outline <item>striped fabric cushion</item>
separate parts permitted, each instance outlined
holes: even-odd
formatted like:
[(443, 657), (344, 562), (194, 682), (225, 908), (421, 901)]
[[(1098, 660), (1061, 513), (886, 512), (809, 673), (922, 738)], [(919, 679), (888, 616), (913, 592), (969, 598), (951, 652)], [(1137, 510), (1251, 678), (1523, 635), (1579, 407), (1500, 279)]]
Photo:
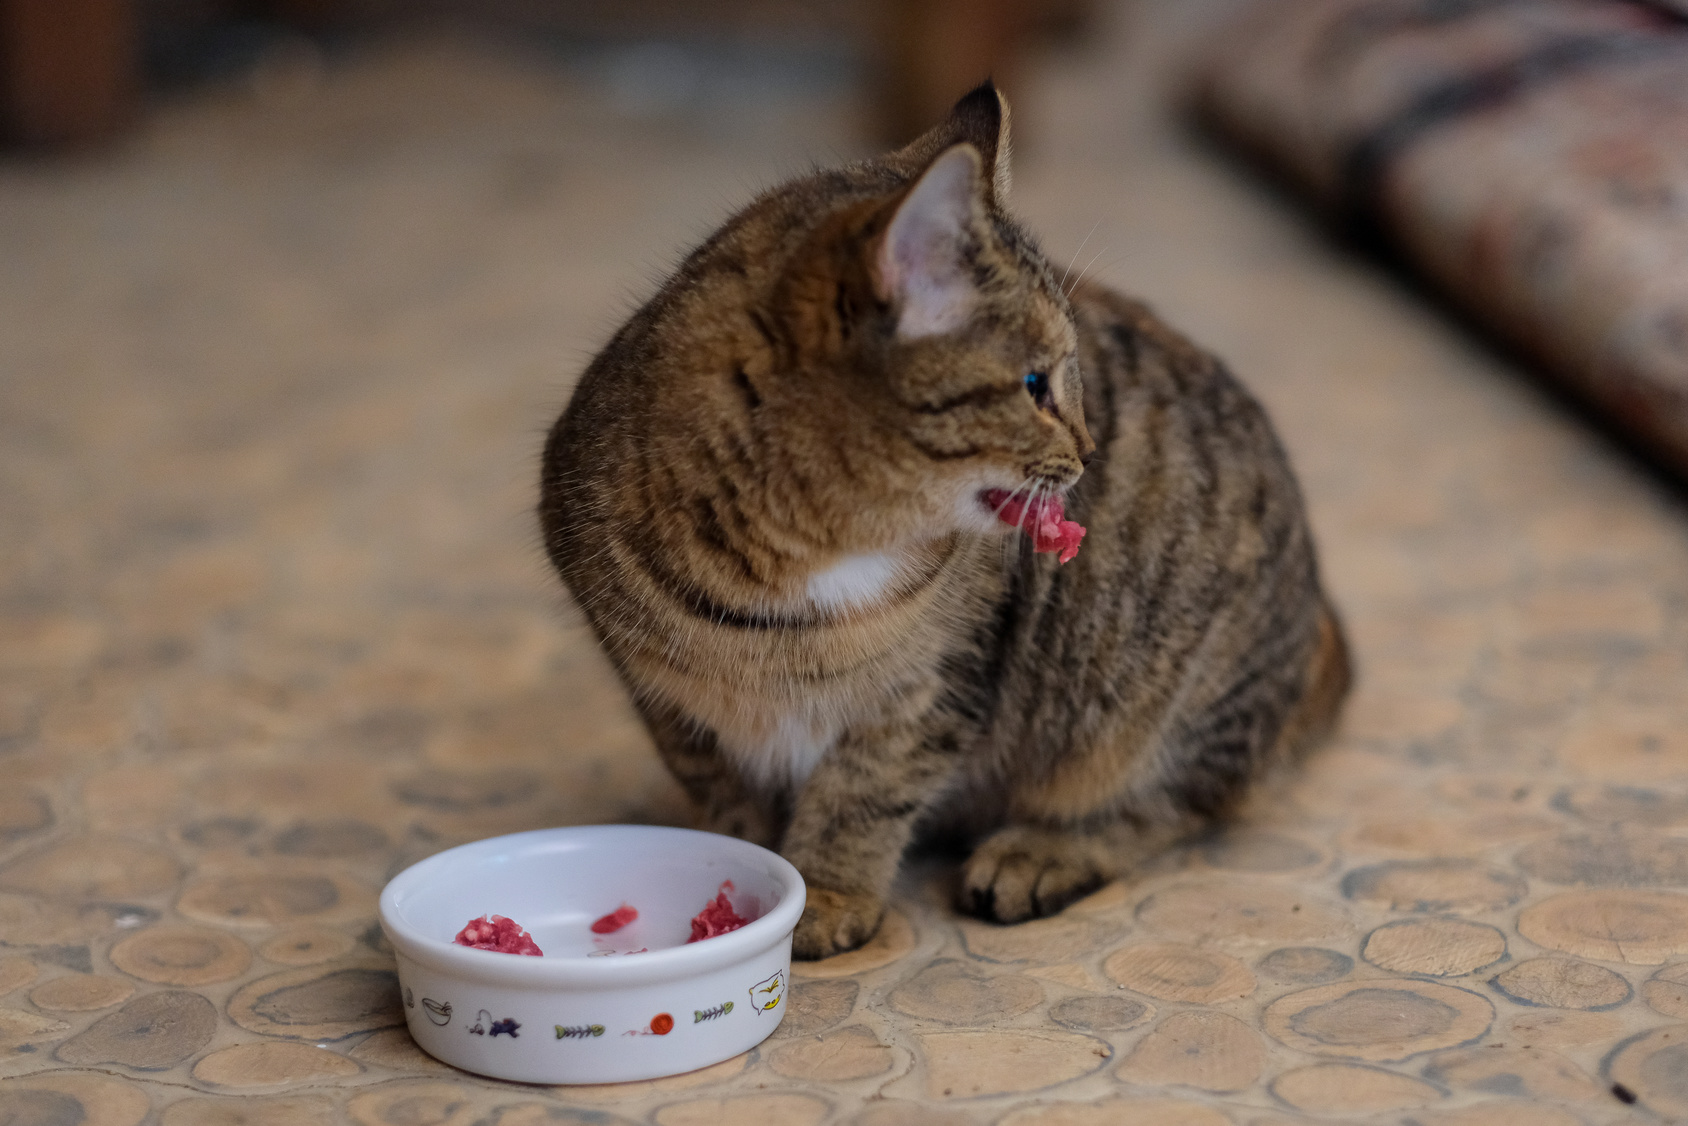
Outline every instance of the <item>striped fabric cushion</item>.
[(1678, 472), (1688, 476), (1688, 0), (1265, 0), (1228, 25), (1206, 55), (1200, 90), (1206, 118), (1298, 185), (1356, 234), (1386, 244), (1544, 365)]

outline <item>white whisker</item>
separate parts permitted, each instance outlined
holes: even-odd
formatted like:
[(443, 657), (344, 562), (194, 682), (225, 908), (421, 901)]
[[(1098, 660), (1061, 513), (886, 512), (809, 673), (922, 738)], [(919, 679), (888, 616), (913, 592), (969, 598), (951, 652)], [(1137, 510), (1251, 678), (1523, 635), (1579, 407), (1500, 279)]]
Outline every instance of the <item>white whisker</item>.
[(1095, 263), (1108, 248), (1104, 246), (1097, 252), (1087, 264), (1085, 268), (1073, 282), (1071, 287), (1068, 291), (1069, 294), (1079, 286), (1088, 274), (1091, 268)]
[(1065, 291), (1065, 284), (1074, 264), (1099, 225), (1101, 219), (1098, 219), (1089, 231), (1072, 257), (1058, 284), (1057, 288)]

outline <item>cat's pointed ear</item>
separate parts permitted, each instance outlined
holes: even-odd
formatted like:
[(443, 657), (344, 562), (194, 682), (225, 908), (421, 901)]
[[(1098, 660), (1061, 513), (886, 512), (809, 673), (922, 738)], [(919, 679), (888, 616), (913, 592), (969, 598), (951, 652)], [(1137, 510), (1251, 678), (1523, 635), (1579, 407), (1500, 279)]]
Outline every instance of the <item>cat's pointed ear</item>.
[(976, 241), (975, 225), (980, 218), (981, 161), (977, 150), (964, 142), (944, 151), (900, 200), (874, 252), (874, 286), (877, 296), (891, 305), (897, 317), (897, 336), (906, 339), (945, 334), (961, 328), (970, 316), (977, 296), (968, 261), (969, 249)]
[(980, 153), (984, 171), (990, 183), (994, 201), (1000, 205), (1006, 205), (1011, 183), (1011, 164), (1010, 108), (1006, 97), (988, 80), (958, 100), (949, 119), (960, 139), (972, 144)]
[(892, 155), (891, 159), (913, 168), (925, 167), (939, 153), (959, 143), (969, 143), (978, 151), (991, 203), (1006, 206), (1011, 183), (1011, 114), (1008, 101), (989, 79), (960, 99), (943, 122)]

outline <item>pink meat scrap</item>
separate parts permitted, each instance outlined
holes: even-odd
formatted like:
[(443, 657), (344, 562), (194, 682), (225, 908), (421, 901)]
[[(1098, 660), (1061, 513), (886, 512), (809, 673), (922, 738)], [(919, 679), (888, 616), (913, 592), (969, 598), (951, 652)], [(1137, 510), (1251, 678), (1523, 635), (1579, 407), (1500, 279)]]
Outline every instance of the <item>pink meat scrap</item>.
[(1027, 529), (1032, 534), (1034, 550), (1041, 553), (1058, 552), (1058, 563), (1065, 564), (1076, 556), (1087, 529), (1076, 522), (1065, 519), (1064, 503), (1060, 496), (1049, 496), (1030, 502), (998, 488), (984, 493), (985, 502), (993, 508), (1002, 522)]
[(530, 935), (511, 919), (500, 915), (493, 915), (489, 918), (484, 916), (470, 921), (457, 935), (454, 940), (456, 944), (472, 948), (519, 955), (542, 956), (542, 952)]
[(639, 916), (638, 910), (624, 903), (614, 911), (600, 918), (591, 924), (590, 930), (596, 934), (606, 934), (613, 933), (635, 921)]
[(726, 881), (720, 886), (717, 897), (708, 903), (691, 921), (691, 936), (686, 942), (694, 942), (728, 933), (747, 925), (751, 920), (741, 917), (733, 910), (726, 893), (735, 889), (731, 881)]

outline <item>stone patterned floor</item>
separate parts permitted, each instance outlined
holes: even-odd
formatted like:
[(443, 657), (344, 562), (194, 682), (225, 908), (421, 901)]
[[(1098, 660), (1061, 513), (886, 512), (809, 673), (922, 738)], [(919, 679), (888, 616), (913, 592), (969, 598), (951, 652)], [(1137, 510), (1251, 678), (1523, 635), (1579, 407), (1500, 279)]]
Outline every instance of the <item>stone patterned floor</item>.
[(1333, 589), (1349, 617), (1363, 677), (1337, 744), (1259, 800), (1234, 832), (1194, 843), (1055, 919), (1008, 930), (961, 921), (946, 908), (948, 870), (913, 865), (883, 935), (867, 950), (801, 970), (781, 1034), (753, 1053), (691, 1076), (609, 1088), (545, 1089), (477, 1080), (421, 1057), (400, 1025), (389, 957), (372, 925), (373, 896), (388, 874), (444, 846), (518, 827), (686, 816), (584, 630), (545, 572), (528, 513), (538, 438), (583, 360), (659, 268), (759, 183), (850, 149), (848, 112), (825, 84), (773, 92), (728, 73), (697, 116), (624, 117), (576, 68), (457, 40), (406, 41), (308, 73), (170, 103), (112, 156), (0, 165), (0, 1123), (36, 1126), (699, 1124), (1224, 1124), (1303, 1121), (1554, 1126), (1688, 1118), (1688, 512), (1493, 355), (1380, 272), (1331, 248), (1285, 204), (1169, 123), (1163, 95), (1210, 3), (1125, 7), (1091, 55), (1048, 62), (1016, 113), (1024, 143), (1016, 197), (1053, 252), (1141, 294), (1235, 363), (1270, 405), (1303, 472)]

